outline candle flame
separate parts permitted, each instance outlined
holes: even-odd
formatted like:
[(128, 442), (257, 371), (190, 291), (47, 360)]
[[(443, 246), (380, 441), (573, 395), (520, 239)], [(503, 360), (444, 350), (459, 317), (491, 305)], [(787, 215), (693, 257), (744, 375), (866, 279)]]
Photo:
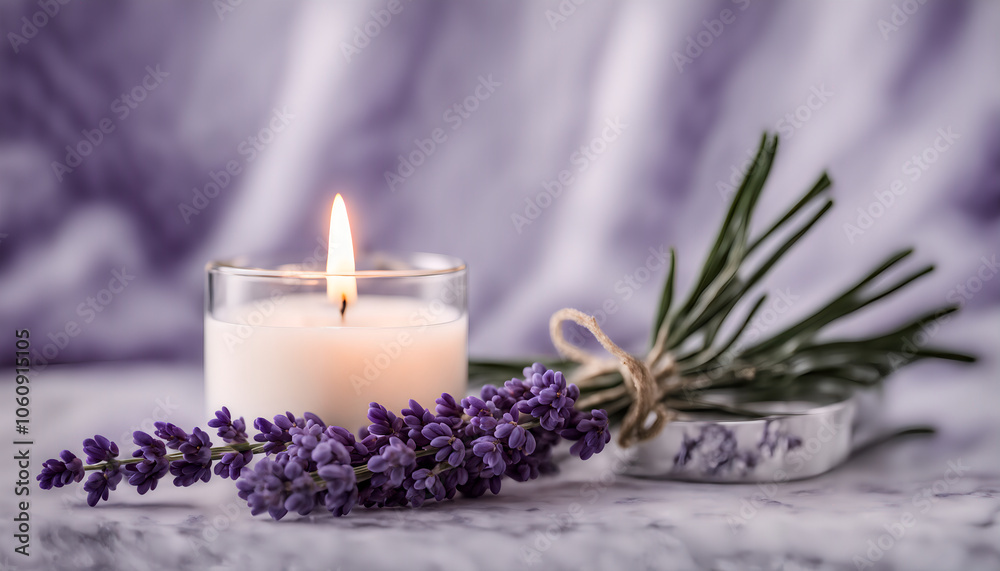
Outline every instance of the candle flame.
[[(329, 233), (327, 268), (327, 273), (342, 274), (352, 274), (356, 271), (352, 236), (345, 203), (339, 192), (335, 198), (332, 209)], [(327, 276), (327, 288), (328, 300), (340, 307), (343, 314), (347, 304), (355, 303), (357, 297), (357, 282), (355, 277), (349, 275)]]

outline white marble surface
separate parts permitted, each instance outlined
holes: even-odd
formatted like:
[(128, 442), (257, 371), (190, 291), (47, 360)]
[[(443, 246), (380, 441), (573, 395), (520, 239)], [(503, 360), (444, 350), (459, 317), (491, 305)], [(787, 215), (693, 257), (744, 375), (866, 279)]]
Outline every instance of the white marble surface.
[[(196, 570), (501, 569), (857, 569), (867, 557), (878, 557), (873, 569), (1000, 569), (1000, 426), (995, 350), (975, 369), (928, 364), (890, 379), (887, 417), (896, 422), (930, 421), (940, 429), (936, 435), (902, 438), (863, 453), (831, 473), (809, 480), (772, 486), (691, 484), (634, 479), (620, 474), (618, 452), (611, 450), (587, 462), (566, 459), (561, 475), (525, 484), (507, 483), (500, 496), (430, 505), (418, 510), (359, 510), (342, 519), (321, 516), (277, 522), (251, 517), (228, 481), (181, 490), (166, 486), (143, 498), (124, 485), (110, 502), (91, 510), (74, 491), (31, 492), (31, 558), (12, 554), (13, 465), (6, 447), (0, 475), (4, 483), (1, 567), (5, 569), (186, 569)], [(156, 364), (61, 366), (34, 375), (32, 398), (33, 473), (62, 448), (78, 449), (80, 440), (97, 432), (113, 438), (162, 416), (185, 427), (201, 421), (201, 374), (198, 368)], [(890, 543), (888, 527), (902, 521), (912, 524)], [(997, 346), (996, 334), (980, 329), (984, 347)], [(969, 467), (960, 477), (951, 477), (949, 462)], [(9, 398), (3, 398), (3, 419), (12, 419)], [(1, 390), (10, 395), (14, 386), (5, 380)]]

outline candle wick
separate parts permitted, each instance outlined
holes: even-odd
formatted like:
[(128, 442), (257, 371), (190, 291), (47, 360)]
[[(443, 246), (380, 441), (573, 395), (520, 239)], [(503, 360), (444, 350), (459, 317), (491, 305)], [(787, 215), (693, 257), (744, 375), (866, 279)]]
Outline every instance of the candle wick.
[(340, 312), (343, 319), (346, 310), (347, 304), (346, 294), (342, 294), (342, 302), (340, 310)]

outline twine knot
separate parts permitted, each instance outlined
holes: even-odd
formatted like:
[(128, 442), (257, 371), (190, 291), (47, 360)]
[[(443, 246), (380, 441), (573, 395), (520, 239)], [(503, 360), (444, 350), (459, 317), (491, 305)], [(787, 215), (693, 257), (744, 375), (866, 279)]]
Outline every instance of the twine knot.
[[(579, 401), (585, 408), (588, 402), (596, 403), (628, 398), (631, 402), (620, 427), (618, 441), (622, 448), (656, 436), (666, 424), (676, 418), (676, 412), (666, 407), (662, 400), (665, 394), (685, 384), (683, 379), (679, 377), (676, 360), (671, 353), (662, 350), (662, 330), (650, 352), (644, 360), (632, 355), (613, 342), (602, 330), (593, 316), (571, 308), (564, 308), (554, 313), (550, 320), (550, 335), (553, 343), (561, 356), (581, 364), (570, 379), (582, 389), (601, 386), (599, 377), (618, 371), (624, 379), (624, 385), (603, 389)], [(562, 325), (566, 320), (586, 328), (614, 358), (601, 358), (568, 341), (564, 335)]]

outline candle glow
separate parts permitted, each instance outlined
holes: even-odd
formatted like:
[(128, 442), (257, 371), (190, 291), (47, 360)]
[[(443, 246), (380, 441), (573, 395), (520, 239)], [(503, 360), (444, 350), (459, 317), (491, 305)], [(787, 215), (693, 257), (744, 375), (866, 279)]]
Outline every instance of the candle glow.
[[(368, 404), (374, 401), (399, 410), (412, 399), (430, 404), (443, 393), (464, 394), (468, 379), (467, 360), (468, 319), (465, 310), (465, 274), (462, 262), (428, 254), (414, 255), (399, 269), (358, 272), (345, 201), (338, 193), (332, 205), (326, 274), (305, 270), (298, 274), (283, 264), (246, 262), (253, 268), (276, 267), (245, 274), (221, 263), (209, 266), (209, 304), (205, 317), (206, 406), (213, 412), (225, 405), (249, 418), (269, 417), (276, 411), (306, 411), (319, 415), (325, 422), (355, 430), (367, 425)], [(421, 273), (420, 268), (427, 263), (446, 272)], [(361, 260), (362, 269), (375, 265)], [(366, 280), (359, 294), (358, 279)], [(422, 285), (414, 292), (413, 283)]]
[(352, 236), (345, 203), (339, 192), (335, 198), (331, 213), (328, 248), (328, 257), (326, 270), (328, 274), (341, 274), (327, 277), (327, 296), (330, 302), (340, 307), (342, 314), (348, 304), (354, 303), (357, 299), (357, 281), (355, 277), (343, 274), (353, 274), (356, 270)]

